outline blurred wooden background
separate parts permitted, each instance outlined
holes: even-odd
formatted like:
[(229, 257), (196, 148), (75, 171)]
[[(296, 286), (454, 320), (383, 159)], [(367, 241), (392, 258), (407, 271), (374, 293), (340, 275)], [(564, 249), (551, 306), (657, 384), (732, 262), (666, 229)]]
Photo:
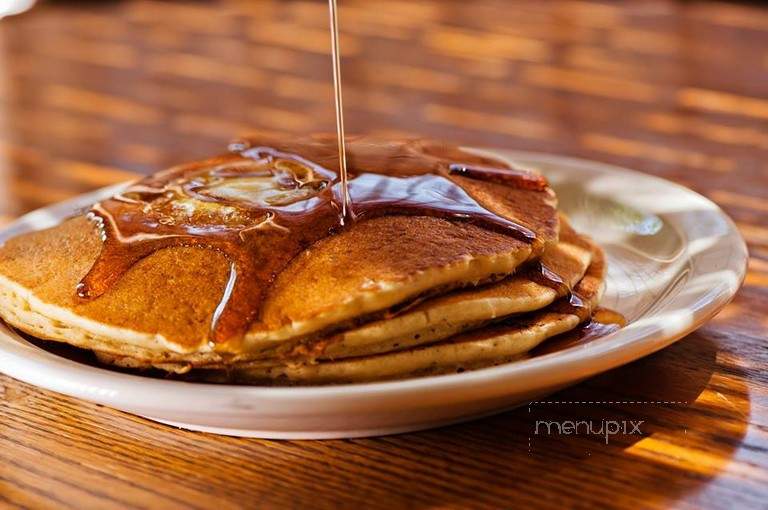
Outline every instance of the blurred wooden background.
[[(176, 430), (0, 378), (0, 507), (226, 508), (283, 506), (372, 507), (586, 506), (712, 508), (764, 508), (768, 503), (768, 18), (768, 5), (753, 3), (642, 1), (634, 2), (459, 0), (377, 1), (340, 0), (346, 115), (349, 132), (426, 135), (464, 143), (567, 154), (624, 165), (676, 181), (716, 200), (734, 218), (751, 247), (750, 271), (741, 295), (710, 324), (669, 349), (551, 397), (567, 401), (683, 401), (689, 404), (573, 404), (552, 410), (563, 419), (642, 419), (649, 426), (647, 436), (605, 445), (595, 438), (540, 439), (530, 448), (531, 416), (526, 409), (442, 430), (378, 439), (319, 442), (278, 442), (215, 437)], [(24, 14), (0, 20), (0, 221), (69, 196), (223, 150), (228, 140), (254, 128), (300, 133), (334, 130), (326, 3), (322, 1), (49, 1)]]

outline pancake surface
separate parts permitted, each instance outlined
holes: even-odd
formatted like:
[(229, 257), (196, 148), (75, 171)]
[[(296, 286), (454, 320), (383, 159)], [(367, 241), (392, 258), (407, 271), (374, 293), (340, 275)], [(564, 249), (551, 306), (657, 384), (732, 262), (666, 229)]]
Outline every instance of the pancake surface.
[[(334, 359), (371, 354), (401, 349), (442, 339), (502, 317), (537, 310), (550, 304), (556, 299), (565, 296), (583, 277), (590, 263), (595, 248), (590, 241), (577, 234), (565, 219), (561, 218), (560, 242), (545, 251), (538, 262), (499, 282), (454, 292), (418, 303), (388, 318), (366, 324), (361, 327), (342, 332), (330, 340), (320, 359)], [(563, 285), (555, 285), (541, 278), (542, 266), (561, 281)]]
[(514, 316), (474, 331), (456, 335), (444, 341), (399, 351), (375, 354), (340, 360), (330, 360), (311, 363), (296, 361), (257, 361), (232, 365), (223, 370), (204, 371), (195, 376), (209, 381), (260, 384), (276, 381), (285, 384), (326, 384), (353, 383), (458, 372), (490, 366), (517, 359), (547, 339), (570, 331), (589, 319), (601, 296), (604, 284), (605, 260), (599, 247), (593, 246), (591, 263), (586, 273), (576, 286), (572, 296), (562, 298), (543, 310)]
[[(231, 278), (231, 264), (223, 253), (194, 247), (170, 246), (141, 258), (101, 296), (91, 300), (79, 299), (74, 290), (99, 258), (103, 248), (99, 228), (83, 216), (67, 220), (57, 227), (11, 239), (0, 250), (0, 315), (11, 324), (40, 338), (67, 342), (80, 347), (150, 363), (177, 362), (195, 363), (218, 362), (226, 355), (258, 352), (292, 340), (319, 338), (376, 319), (396, 305), (424, 296), (493, 281), (514, 272), (519, 265), (537, 259), (557, 242), (559, 225), (551, 189), (522, 189), (458, 176), (450, 178), (484, 208), (535, 231), (536, 241), (531, 243), (466, 221), (415, 215), (365, 218), (312, 244), (289, 262), (264, 291), (264, 299), (257, 316), (243, 338), (234, 337), (213, 345), (210, 327)], [(449, 153), (464, 163), (506, 165), (450, 148), (414, 140), (392, 144), (393, 150), (407, 153), (407, 158), (391, 159), (389, 155), (377, 162), (368, 156), (378, 142), (362, 139), (349, 142), (351, 170), (387, 174), (391, 162), (402, 166), (404, 160)], [(230, 155), (171, 169), (183, 173), (237, 168), (250, 160), (242, 155)], [(259, 141), (285, 151), (315, 146), (314, 161), (335, 170), (322, 151), (330, 151), (324, 138), (287, 144), (273, 140)], [(216, 190), (227, 195), (227, 207), (236, 207), (243, 189), (252, 191), (258, 182), (244, 182), (241, 177), (236, 186)], [(407, 175), (412, 166), (404, 165), (397, 175)]]
[[(333, 335), (304, 341), (280, 343), (276, 348), (262, 351), (254, 351), (221, 359), (198, 359), (175, 364), (168, 358), (154, 365), (175, 372), (184, 372), (191, 368), (224, 368), (250, 360), (272, 363), (285, 363), (354, 357), (406, 349), (444, 339), (456, 334), (474, 329), (504, 317), (539, 310), (551, 304), (555, 299), (566, 296), (583, 277), (597, 248), (591, 241), (576, 233), (563, 217), (561, 221), (561, 241), (546, 251), (540, 260), (521, 269), (520, 272), (499, 282), (457, 291), (422, 301), (413, 302), (401, 309), (390, 309), (388, 318), (370, 322), (362, 326)], [(108, 363), (134, 368), (152, 366), (153, 362), (130, 356), (122, 357), (101, 353), (101, 359)], [(544, 269), (553, 275), (554, 280), (545, 280), (541, 276)]]

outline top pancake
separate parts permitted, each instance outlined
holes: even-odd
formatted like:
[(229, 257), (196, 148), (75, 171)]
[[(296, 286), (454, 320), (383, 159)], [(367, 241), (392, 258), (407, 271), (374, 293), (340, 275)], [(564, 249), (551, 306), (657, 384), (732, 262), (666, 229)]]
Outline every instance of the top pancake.
[(540, 310), (531, 313), (515, 315), (475, 330), (456, 335), (439, 342), (336, 360), (258, 360), (190, 373), (189, 379), (225, 383), (268, 384), (332, 384), (365, 382), (457, 372), (490, 366), (518, 359), (547, 339), (570, 331), (589, 319), (603, 292), (605, 273), (605, 259), (602, 250), (593, 243), (589, 268), (573, 290), (579, 298), (575, 301), (572, 294)]
[[(463, 179), (461, 185), (483, 207), (522, 224), (535, 232), (538, 241), (531, 244), (472, 224), (422, 216), (390, 216), (361, 221), (309, 247), (289, 264), (268, 290), (258, 320), (253, 323), (243, 342), (238, 339), (214, 347), (239, 353), (288, 339), (322, 334), (373, 317), (391, 307), (421, 295), (474, 284), (512, 273), (520, 263), (538, 258), (546, 247), (557, 241), (558, 227), (554, 195), (549, 188), (542, 191), (515, 189), (500, 184)], [(137, 262), (107, 293), (91, 301), (79, 300), (74, 289), (102, 251), (98, 229), (81, 215), (51, 229), (22, 235), (7, 242), (0, 250), (0, 312), (5, 319), (37, 336), (93, 347), (112, 344), (177, 353), (202, 353), (214, 348), (209, 342), (212, 317), (227, 284), (229, 265), (225, 257), (214, 251), (180, 247), (165, 248)], [(370, 140), (349, 146), (353, 166)], [(36, 330), (28, 312), (57, 326)], [(232, 158), (216, 158), (193, 165), (220, 165)], [(301, 153), (300, 143), (284, 147), (273, 141), (272, 146)], [(474, 162), (478, 157), (461, 153), (462, 162)], [(424, 141), (400, 142), (424, 146)], [(479, 157), (479, 163), (488, 164), (489, 160)]]
[[(321, 359), (336, 359), (385, 352), (437, 341), (500, 318), (541, 309), (552, 303), (555, 299), (563, 297), (581, 280), (590, 264), (593, 252), (598, 249), (591, 240), (576, 233), (565, 218), (561, 218), (560, 241), (544, 252), (538, 263), (518, 271), (514, 275), (496, 283), (456, 291), (417, 303), (398, 313), (384, 319), (367, 323), (357, 328), (340, 332), (330, 339), (322, 339), (328, 345), (322, 350)], [(541, 266), (554, 274), (561, 284), (555, 285), (549, 281), (542, 281)]]
[[(388, 310), (383, 319), (368, 322), (359, 327), (342, 331), (328, 337), (305, 340), (280, 342), (272, 349), (254, 350), (234, 356), (211, 353), (191, 359), (182, 355), (158, 357), (152, 353), (97, 352), (103, 362), (130, 368), (159, 368), (172, 372), (183, 373), (194, 368), (225, 369), (248, 362), (287, 364), (311, 362), (315, 360), (335, 360), (401, 350), (436, 342), (454, 335), (475, 329), (502, 318), (542, 309), (558, 298), (566, 296), (577, 283), (584, 284), (583, 276), (599, 248), (588, 238), (576, 233), (563, 216), (561, 220), (560, 241), (546, 250), (540, 259), (499, 282), (458, 290), (427, 299), (418, 299)], [(543, 278), (545, 267), (551, 278)]]

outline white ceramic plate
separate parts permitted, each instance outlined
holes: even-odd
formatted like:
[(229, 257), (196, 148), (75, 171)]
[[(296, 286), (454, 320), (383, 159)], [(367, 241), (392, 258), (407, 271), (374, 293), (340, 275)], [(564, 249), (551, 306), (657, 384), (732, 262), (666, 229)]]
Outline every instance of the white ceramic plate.
[[(614, 334), (575, 347), (523, 361), (465, 373), (379, 383), (314, 387), (290, 387), (286, 388), (213, 385), (162, 380), (121, 373), (72, 361), (31, 344), (0, 322), (0, 371), (30, 384), (184, 428), (233, 435), (273, 438), (329, 438), (380, 435), (428, 428), (502, 411), (661, 349), (703, 324), (735, 295), (745, 273), (747, 254), (745, 244), (729, 218), (713, 203), (692, 191), (658, 178), (602, 164), (540, 154), (488, 150), (521, 165), (540, 168), (558, 192), (563, 210), (570, 215), (575, 226), (598, 240), (609, 254), (609, 268), (604, 305), (622, 312), (631, 322), (628, 326)], [(117, 190), (115, 186), (28, 214), (0, 232), (0, 242), (21, 232), (47, 227)]]

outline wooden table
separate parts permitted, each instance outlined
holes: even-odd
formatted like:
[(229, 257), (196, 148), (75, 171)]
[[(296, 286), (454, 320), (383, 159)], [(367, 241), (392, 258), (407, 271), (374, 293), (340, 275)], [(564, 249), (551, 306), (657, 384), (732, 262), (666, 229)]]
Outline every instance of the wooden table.
[[(416, 133), (472, 144), (507, 147), (579, 156), (623, 165), (679, 182), (717, 201), (735, 220), (751, 247), (750, 272), (737, 299), (705, 327), (664, 351), (552, 396), (549, 400), (597, 403), (542, 405), (440, 430), (373, 439), (314, 442), (285, 442), (219, 437), (182, 431), (31, 387), (4, 377), (0, 379), (0, 507), (54, 508), (419, 507), (604, 507), (755, 508), (768, 506), (768, 134), (768, 8), (753, 4), (663, 1), (615, 3), (556, 1), (341, 1), (343, 67), (349, 132)], [(67, 2), (42, 2), (30, 12), (0, 21), (0, 216), (4, 222), (30, 209), (165, 166), (222, 151), (228, 139), (258, 127), (296, 133), (333, 130), (326, 6), (323, 2), (264, 1), (180, 2), (139, 1)], [(604, 441), (596, 437), (531, 438), (534, 415), (544, 412), (568, 419), (643, 420), (643, 434)]]

